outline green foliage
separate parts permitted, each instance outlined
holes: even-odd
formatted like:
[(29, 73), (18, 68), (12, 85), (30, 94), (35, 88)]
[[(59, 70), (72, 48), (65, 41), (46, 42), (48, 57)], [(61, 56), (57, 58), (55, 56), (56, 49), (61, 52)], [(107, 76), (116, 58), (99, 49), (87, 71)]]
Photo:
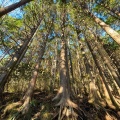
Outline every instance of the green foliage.
[(117, 20), (112, 17), (108, 17), (106, 23), (107, 24), (111, 25), (110, 24), (112, 25), (115, 21)]
[(34, 107), (38, 107), (36, 106), (37, 104), (37, 100), (33, 99), (30, 103), (31, 106)]
[[(20, 64), (15, 67), (11, 75), (11, 79), (8, 85), (8, 91), (12, 92), (19, 91), (24, 91), (27, 89), (29, 81), (30, 81), (36, 64), (36, 60), (39, 56), (38, 55), (38, 46), (40, 46), (43, 41), (47, 40), (47, 44), (40, 68), (38, 71), (39, 73), (37, 79), (37, 83), (36, 88), (42, 91), (50, 91), (51, 85), (53, 88), (58, 88), (60, 67), (59, 68), (61, 48), (60, 44), (62, 39), (63, 34), (64, 32), (64, 38), (66, 42), (68, 48), (70, 49), (72, 60), (73, 68), (74, 79), (72, 82), (71, 72), (70, 75), (71, 91), (75, 92), (79, 94), (84, 93), (86, 88), (89, 94), (89, 85), (90, 79), (88, 73), (85, 73), (86, 69), (86, 64), (84, 61), (84, 55), (88, 58), (90, 62), (89, 64), (95, 69), (92, 74), (98, 75), (96, 67), (87, 45), (86, 40), (87, 39), (92, 42), (93, 51), (99, 59), (100, 56), (96, 48), (94, 40), (95, 40), (97, 35), (102, 39), (99, 43), (105, 47), (115, 53), (115, 50), (119, 50), (119, 45), (112, 40), (106, 33), (104, 33), (103, 29), (95, 23), (86, 10), (85, 5), (87, 5), (88, 9), (101, 19), (107, 24), (113, 27), (114, 25), (119, 34), (120, 31), (118, 26), (119, 22), (113, 15), (107, 14), (112, 12), (108, 10), (104, 7), (96, 4), (96, 1), (92, 1), (86, 0), (87, 1), (81, 0), (79, 4), (78, 1), (64, 0), (57, 0), (55, 5), (52, 0), (35, 0), (22, 8), (24, 14), (23, 18), (19, 19), (7, 16), (5, 18), (1, 23), (0, 33), (1, 37), (0, 46), (0, 50), (4, 52), (7, 49), (12, 48), (11, 53), (10, 51), (11, 56), (18, 51), (18, 46), (20, 49), (20, 43), (24, 43), (31, 35), (34, 29), (38, 25), (37, 23), (42, 19), (39, 29), (32, 39), (34, 41), (28, 45), (28, 49), (25, 55)], [(51, 105), (43, 102), (41, 109), (41, 120), (51, 119), (50, 110)], [(109, 5), (110, 9), (114, 8), (117, 3), (115, 0), (107, 0), (103, 3)], [(38, 100), (32, 99), (30, 103), (31, 108), (37, 106)], [(70, 57), (70, 53), (67, 51), (67, 60), (69, 67), (69, 72), (71, 68), (69, 57)], [(0, 68), (5, 63), (5, 59), (9, 56), (7, 52), (7, 55), (0, 64)], [(81, 46), (85, 49), (84, 54), (82, 56)], [(90, 33), (90, 32), (94, 32), (95, 36)], [(106, 67), (102, 63), (101, 66)], [(63, 21), (63, 16), (65, 17)], [(34, 51), (34, 53), (31, 52)]]

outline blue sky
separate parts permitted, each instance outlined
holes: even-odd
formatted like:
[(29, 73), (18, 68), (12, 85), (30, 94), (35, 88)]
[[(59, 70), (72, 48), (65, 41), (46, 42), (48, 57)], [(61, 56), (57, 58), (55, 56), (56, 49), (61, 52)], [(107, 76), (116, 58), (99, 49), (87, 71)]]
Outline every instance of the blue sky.
[(0, 0), (0, 5), (5, 6), (3, 7), (10, 5), (19, 1), (21, 0)]
[[(21, 1), (19, 0), (0, 0), (0, 6), (5, 7), (17, 2)], [(22, 17), (22, 13), (20, 9), (21, 8), (18, 8), (13, 11), (8, 14), (13, 17), (20, 18)]]
[[(0, 0), (0, 6), (5, 7), (17, 2), (21, 1), (19, 0)], [(11, 15), (9, 16), (20, 18), (22, 17), (22, 14), (19, 7), (18, 9), (16, 9), (8, 14)], [(2, 55), (4, 55), (0, 49), (0, 59)]]

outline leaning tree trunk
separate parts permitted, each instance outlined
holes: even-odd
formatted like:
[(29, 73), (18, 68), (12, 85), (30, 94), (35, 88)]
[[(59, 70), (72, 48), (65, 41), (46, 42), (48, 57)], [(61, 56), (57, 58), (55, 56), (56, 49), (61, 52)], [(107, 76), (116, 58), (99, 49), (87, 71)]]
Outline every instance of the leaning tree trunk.
[[(119, 76), (117, 75), (116, 70), (113, 68), (113, 66), (111, 65), (112, 60), (110, 60), (110, 58), (109, 58), (108, 54), (106, 52), (100, 43), (96, 40), (97, 38), (95, 38), (95, 44), (96, 44), (97, 49), (101, 57), (101, 56), (106, 66), (107, 65), (108, 68), (108, 67), (114, 79), (114, 78), (118, 86), (119, 86), (120, 89), (120, 80), (119, 80)], [(95, 35), (90, 32), (94, 36)], [(113, 63), (112, 63), (113, 64)], [(117, 69), (117, 68), (116, 69)], [(118, 70), (117, 70), (118, 71)], [(119, 74), (119, 73), (118, 74)]]
[(25, 4), (30, 2), (31, 1), (33, 0), (21, 0), (21, 1), (8, 6), (4, 8), (0, 8), (0, 17), (1, 17), (6, 14), (10, 12), (23, 5), (25, 5)]
[[(120, 54), (119, 51), (120, 51), (120, 47), (117, 50), (114, 51), (110, 49), (110, 50), (108, 45), (103, 45), (103, 47), (109, 56), (111, 56), (111, 58), (114, 64), (114, 63), (118, 70), (118, 73), (120, 74)], [(113, 52), (114, 52), (114, 53)], [(117, 53), (116, 53), (117, 52)], [(112, 53), (113, 53), (113, 54)], [(120, 75), (119, 76), (120, 76)]]
[(25, 114), (29, 111), (30, 103), (33, 92), (36, 82), (37, 76), (38, 76), (38, 72), (41, 62), (43, 56), (45, 51), (46, 43), (46, 39), (40, 47), (40, 49), (38, 53), (38, 59), (36, 64), (35, 67), (32, 77), (27, 90), (26, 93), (23, 98), (24, 103), (23, 104), (22, 114)]
[(110, 35), (111, 38), (119, 44), (120, 44), (120, 34), (114, 30), (108, 25), (97, 17), (92, 14), (86, 6), (87, 6), (86, 3), (81, 4), (79, 1), (79, 3), (80, 7), (84, 10), (86, 14), (91, 16), (95, 22), (101, 26), (106, 32), (109, 36)]
[(35, 29), (33, 29), (31, 35), (28, 39), (29, 40), (26, 40), (18, 51), (16, 51), (15, 55), (13, 57), (10, 61), (10, 63), (9, 61), (7, 65), (6, 66), (6, 71), (3, 72), (0, 77), (0, 96), (4, 90), (4, 87), (7, 81), (7, 80), (9, 77), (14, 68), (15, 68), (16, 64), (20, 63), (21, 59), (25, 56), (24, 55), (26, 52), (28, 48), (29, 43), (33, 40), (33, 38), (37, 31), (42, 20), (41, 18), (40, 20), (37, 24)]
[(37, 75), (38, 77), (38, 72), (41, 62), (43, 56), (45, 51), (46, 45), (46, 43), (49, 37), (49, 35), (51, 31), (54, 20), (55, 19), (52, 19), (51, 24), (48, 29), (48, 33), (46, 34), (45, 39), (42, 44), (41, 43), (40, 49), (38, 53), (38, 59), (36, 64), (35, 67), (33, 74), (33, 75), (30, 82), (27, 90), (22, 100), (23, 102), (24, 100), (23, 106), (22, 104), (22, 109), (19, 111), (22, 112), (23, 115), (27, 115), (28, 111), (29, 111), (30, 103), (32, 97), (33, 91), (36, 83)]
[(97, 49), (99, 53), (104, 61), (104, 62), (108, 67), (112, 75), (120, 89), (120, 82), (119, 77), (116, 72), (115, 70), (111, 65), (109, 60), (109, 56), (107, 56), (107, 53), (106, 55), (104, 49), (97, 41), (96, 43)]
[[(116, 101), (110, 90), (108, 85), (107, 84), (106, 79), (103, 73), (102, 67), (100, 65), (94, 52), (93, 51), (93, 50), (88, 40), (86, 38), (86, 42), (89, 49), (91, 53), (95, 63), (99, 71), (99, 73), (102, 78), (104, 84), (106, 88), (109, 95), (108, 98), (109, 96), (112, 103), (115, 107), (115, 108), (119, 109), (120, 107), (118, 103)], [(109, 107), (111, 107), (111, 106), (108, 102)], [(106, 102), (107, 102), (107, 101), (106, 100)]]
[[(112, 66), (115, 70), (117, 74), (119, 77), (120, 79), (120, 71), (118, 67), (119, 67), (119, 63), (118, 65), (116, 59), (113, 59), (112, 56), (113, 55), (113, 51), (111, 50), (108, 51), (109, 46), (108, 48), (109, 45), (108, 44), (107, 48), (105, 44), (103, 44), (102, 45), (101, 40), (99, 36), (97, 36), (97, 39), (96, 39), (98, 43), (101, 43), (100, 45), (103, 49), (102, 49), (106, 55), (110, 62)], [(104, 47), (104, 45), (105, 45), (105, 46)], [(118, 54), (118, 56), (119, 56), (119, 55)]]
[[(28, 86), (28, 88), (22, 100), (19, 101), (9, 105), (12, 106), (10, 109), (12, 109), (16, 107), (21, 106), (20, 108), (22, 108), (18, 110), (18, 113), (12, 118), (16, 120), (17, 119), (19, 119), (19, 117), (23, 117), (24, 116), (27, 120), (28, 111), (29, 113), (30, 104), (32, 97), (33, 92), (36, 84), (36, 80), (38, 75), (39, 69), (42, 59), (42, 58), (44, 54), (47, 40), (46, 40), (44, 41), (43, 42), (40, 47), (40, 49), (38, 53), (38, 58), (37, 62), (35, 66), (35, 68), (33, 72), (33, 74), (31, 78), (30, 82)], [(8, 110), (9, 110), (9, 106), (8, 108), (5, 108), (4, 113), (5, 116)]]
[(108, 25), (104, 22), (95, 16), (91, 13), (89, 11), (90, 16), (93, 17), (94, 21), (102, 27), (106, 32), (107, 33), (111, 36), (109, 37), (113, 37), (111, 38), (118, 43), (120, 46), (120, 34), (114, 30)]

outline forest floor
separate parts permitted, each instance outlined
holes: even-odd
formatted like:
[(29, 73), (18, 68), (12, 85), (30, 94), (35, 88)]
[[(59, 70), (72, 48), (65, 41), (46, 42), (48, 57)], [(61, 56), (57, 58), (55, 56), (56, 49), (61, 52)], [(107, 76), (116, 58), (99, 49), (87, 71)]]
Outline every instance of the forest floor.
[[(28, 120), (58, 120), (59, 107), (57, 107), (55, 106), (55, 102), (52, 101), (52, 99), (56, 94), (56, 92), (52, 93), (52, 94), (48, 92), (43, 92), (36, 90), (35, 90), (32, 101), (31, 100), (30, 107), (31, 107), (30, 110)], [(77, 98), (76, 101), (73, 101), (79, 105), (81, 111), (79, 113), (79, 111), (77, 112), (78, 116), (77, 120), (120, 120), (120, 118), (117, 113), (117, 111), (111, 109), (106, 107), (105, 110), (105, 111), (101, 109), (97, 109), (91, 104), (87, 102), (87, 97), (84, 97), (84, 99), (80, 100), (80, 98)], [(23, 95), (20, 93), (11, 93), (5, 92), (2, 97), (2, 101), (0, 101), (0, 120), (12, 120), (11, 117), (11, 115), (13, 115), (17, 112), (13, 110), (10, 111), (11, 114), (6, 113), (3, 117), (3, 114), (5, 109), (7, 105), (8, 105), (15, 102), (19, 101), (20, 99)], [(66, 118), (64, 118), (64, 120), (69, 120)], [(23, 120), (23, 118), (19, 119), (22, 120)], [(26, 120), (25, 118), (24, 120)], [(106, 111), (108, 112), (105, 112)]]

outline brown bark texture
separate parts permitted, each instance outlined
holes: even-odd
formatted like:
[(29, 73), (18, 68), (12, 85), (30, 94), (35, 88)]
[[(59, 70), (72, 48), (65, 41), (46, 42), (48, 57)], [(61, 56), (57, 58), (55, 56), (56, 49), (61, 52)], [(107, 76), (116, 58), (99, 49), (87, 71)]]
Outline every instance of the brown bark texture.
[(25, 4), (30, 2), (31, 1), (33, 0), (21, 0), (21, 1), (8, 6), (4, 8), (0, 8), (0, 17), (1, 17), (6, 14), (10, 12), (23, 5), (25, 5)]

